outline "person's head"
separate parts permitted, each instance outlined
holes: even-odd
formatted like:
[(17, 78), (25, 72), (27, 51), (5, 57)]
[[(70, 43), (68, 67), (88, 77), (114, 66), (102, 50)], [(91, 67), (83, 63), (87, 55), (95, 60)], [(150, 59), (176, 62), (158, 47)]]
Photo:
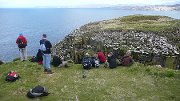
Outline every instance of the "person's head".
[(113, 54), (113, 52), (110, 52), (108, 55), (108, 57), (111, 57)]
[(20, 32), (19, 36), (23, 36), (22, 32), (21, 34)]
[(94, 54), (93, 57), (97, 58), (98, 57), (97, 54)]
[(100, 49), (98, 49), (98, 52), (102, 52), (102, 50)]
[(85, 53), (85, 56), (89, 56), (89, 53)]
[(38, 52), (41, 52), (41, 49), (38, 49)]
[(130, 56), (131, 55), (131, 51), (129, 50), (127, 50), (126, 55)]
[(42, 34), (42, 37), (45, 38), (48, 36), (46, 34)]

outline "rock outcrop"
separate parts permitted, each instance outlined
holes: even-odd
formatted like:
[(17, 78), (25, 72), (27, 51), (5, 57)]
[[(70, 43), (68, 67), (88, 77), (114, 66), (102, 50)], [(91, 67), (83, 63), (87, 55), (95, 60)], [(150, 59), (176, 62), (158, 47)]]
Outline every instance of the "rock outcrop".
[[(82, 57), (80, 56), (75, 57), (75, 55), (71, 55), (81, 52), (82, 53), (87, 50), (91, 50), (96, 51), (99, 49), (106, 51), (112, 50), (115, 49), (115, 50), (120, 49), (123, 47), (125, 47), (130, 50), (137, 50), (137, 49), (143, 52), (152, 53), (158, 53), (160, 52), (167, 55), (171, 54), (179, 54), (178, 51), (178, 46), (177, 48), (178, 43), (174, 42), (167, 36), (164, 35), (167, 35), (180, 36), (179, 30), (179, 26), (176, 31), (164, 30), (160, 30), (156, 32), (155, 31), (141, 30), (133, 28), (129, 29), (125, 29), (117, 27), (124, 25), (125, 22), (123, 22), (122, 18), (118, 18), (120, 19), (115, 19), (115, 21), (119, 23), (113, 24), (114, 20), (111, 20), (96, 22), (87, 24), (75, 30), (71, 33), (65, 37), (65, 39), (61, 41), (54, 46), (53, 52), (55, 53), (62, 54), (69, 57), (74, 58)], [(152, 21), (156, 21), (164, 19), (164, 17), (159, 17), (158, 15), (158, 20), (156, 19)], [(111, 27), (115, 28), (114, 29), (109, 28)], [(139, 26), (141, 23), (138, 22)], [(171, 21), (175, 21), (173, 20), (171, 19)], [(163, 35), (161, 35), (162, 33), (163, 31)], [(126, 22), (129, 23), (129, 22), (130, 21)], [(150, 25), (149, 25), (149, 26), (153, 27)]]

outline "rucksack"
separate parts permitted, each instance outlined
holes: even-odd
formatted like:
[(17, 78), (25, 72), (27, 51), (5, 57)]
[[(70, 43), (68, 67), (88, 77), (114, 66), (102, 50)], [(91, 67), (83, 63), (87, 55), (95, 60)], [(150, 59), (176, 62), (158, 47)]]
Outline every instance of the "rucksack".
[(96, 67), (96, 68), (100, 66), (99, 61), (99, 59), (93, 58), (92, 59), (92, 67)]
[(32, 62), (37, 62), (37, 60), (35, 56), (34, 56), (29, 60)]
[(18, 47), (21, 48), (25, 48), (27, 45), (23, 42), (21, 38), (19, 38), (17, 39)]
[(92, 62), (91, 58), (87, 57), (85, 59), (84, 57), (82, 64), (84, 69), (90, 69), (92, 66)]
[(29, 90), (27, 93), (27, 97), (32, 98), (40, 97), (44, 96), (48, 96), (49, 95), (48, 91), (46, 87), (43, 87), (39, 85), (35, 87), (34, 88)]
[(99, 61), (98, 59), (94, 59), (95, 63), (95, 67), (99, 67), (100, 66)]
[(46, 51), (46, 46), (45, 45), (46, 41), (42, 41), (41, 46), (40, 44), (41, 48), (40, 46), (41, 51)]
[(5, 80), (8, 81), (14, 82), (15, 81), (18, 79), (19, 79), (19, 75), (17, 75), (17, 73), (13, 71), (12, 71), (7, 74), (9, 75), (7, 75)]
[(54, 67), (58, 67), (61, 63), (62, 65), (62, 62), (60, 58), (61, 57), (55, 56), (53, 56), (52, 66), (53, 65)]

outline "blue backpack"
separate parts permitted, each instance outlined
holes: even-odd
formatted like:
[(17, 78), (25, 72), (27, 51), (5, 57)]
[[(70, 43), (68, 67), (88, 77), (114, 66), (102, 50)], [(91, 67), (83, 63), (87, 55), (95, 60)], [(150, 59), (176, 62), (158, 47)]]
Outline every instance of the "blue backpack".
[(41, 51), (46, 51), (46, 49), (45, 42), (47, 41), (43, 41), (41, 45), (40, 44), (41, 48), (40, 46)]

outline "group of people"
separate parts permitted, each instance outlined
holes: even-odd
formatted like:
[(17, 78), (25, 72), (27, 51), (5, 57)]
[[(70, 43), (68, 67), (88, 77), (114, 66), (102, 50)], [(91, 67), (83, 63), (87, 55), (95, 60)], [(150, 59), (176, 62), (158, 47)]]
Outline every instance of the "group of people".
[[(44, 72), (46, 72), (48, 74), (52, 74), (51, 67), (50, 68), (51, 58), (51, 51), (52, 45), (50, 41), (48, 41), (47, 36), (46, 34), (42, 34), (42, 39), (40, 41), (40, 49), (38, 51), (36, 58), (39, 63), (42, 62), (44, 68)], [(21, 61), (26, 61), (27, 59), (27, 39), (22, 35), (24, 34), (19, 34), (19, 36), (16, 40), (16, 44), (17, 44), (19, 49)]]
[[(106, 57), (102, 51), (97, 52), (97, 54), (93, 54), (95, 55), (91, 57), (88, 53), (86, 53), (82, 60), (82, 64), (84, 69), (89, 69), (93, 67), (97, 67), (101, 66), (99, 65), (104, 63), (107, 67), (111, 68), (115, 68), (119, 65), (129, 66), (130, 65), (133, 63), (133, 59), (132, 59), (130, 51), (127, 51), (127, 52), (122, 59), (117, 62), (118, 60), (116, 56), (111, 52)], [(52, 74), (51, 67), (51, 51), (52, 45), (50, 41), (48, 41), (47, 36), (46, 34), (42, 34), (42, 39), (40, 41), (40, 48), (37, 53), (36, 57), (31, 58), (34, 59), (31, 61), (35, 61), (39, 63), (37, 64), (43, 64), (44, 69), (44, 73), (45, 72), (49, 74)], [(19, 34), (19, 36), (16, 40), (16, 42), (18, 46), (20, 54), (21, 61), (26, 61), (27, 59), (27, 39), (22, 35), (24, 34)], [(60, 56), (57, 55), (53, 56), (52, 64), (54, 67), (58, 67), (59, 65), (63, 63), (63, 56), (59, 57)]]
[(96, 68), (100, 66), (100, 64), (105, 64), (105, 67), (108, 67), (112, 69), (117, 67), (118, 66), (122, 65), (123, 66), (131, 66), (129, 65), (133, 64), (133, 60), (131, 56), (131, 52), (129, 51), (127, 51), (125, 55), (120, 59), (117, 59), (117, 56), (112, 52), (108, 53), (107, 58), (105, 55), (102, 51), (99, 51), (99, 53), (98, 51), (96, 55), (95, 53), (92, 57), (88, 54), (90, 53), (86, 53), (82, 60), (82, 65), (84, 69), (90, 69), (94, 67), (96, 67)]

